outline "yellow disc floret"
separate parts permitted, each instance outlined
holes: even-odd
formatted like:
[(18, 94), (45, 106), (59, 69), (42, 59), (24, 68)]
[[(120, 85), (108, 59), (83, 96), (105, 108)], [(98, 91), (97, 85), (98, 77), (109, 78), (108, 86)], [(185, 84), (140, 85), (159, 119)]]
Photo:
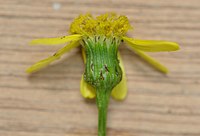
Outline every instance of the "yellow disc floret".
[(131, 29), (131, 26), (127, 17), (125, 16), (119, 16), (114, 13), (108, 13), (95, 17), (97, 18), (92, 17), (92, 15), (90, 14), (81, 15), (73, 21), (70, 27), (70, 32), (73, 34), (80, 34), (88, 36), (99, 35), (103, 35), (108, 37), (111, 36), (120, 36), (118, 37), (124, 36), (129, 29)]

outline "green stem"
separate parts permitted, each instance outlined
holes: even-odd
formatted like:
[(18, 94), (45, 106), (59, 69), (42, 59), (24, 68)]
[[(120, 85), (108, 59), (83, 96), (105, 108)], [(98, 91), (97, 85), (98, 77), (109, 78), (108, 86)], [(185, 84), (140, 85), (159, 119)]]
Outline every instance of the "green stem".
[(98, 111), (98, 136), (106, 136), (106, 127), (107, 113), (107, 108), (99, 108)]
[(110, 95), (110, 91), (102, 90), (97, 89), (97, 99), (98, 115), (98, 136), (106, 136), (106, 132), (107, 112), (108, 106)]

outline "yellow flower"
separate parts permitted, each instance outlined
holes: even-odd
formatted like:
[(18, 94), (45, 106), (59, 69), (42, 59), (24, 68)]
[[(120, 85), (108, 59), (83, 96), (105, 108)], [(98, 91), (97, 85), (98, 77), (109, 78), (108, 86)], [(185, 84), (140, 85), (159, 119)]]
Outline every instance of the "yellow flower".
[(26, 70), (26, 72), (31, 73), (37, 71), (42, 68), (46, 66), (50, 63), (58, 59), (65, 53), (72, 49), (81, 45), (82, 49), (82, 53), (84, 60), (85, 66), (85, 70), (81, 80), (81, 94), (86, 98), (95, 98), (96, 96), (96, 101), (99, 112), (99, 116), (98, 133), (99, 136), (106, 136), (106, 119), (107, 109), (109, 101), (110, 95), (114, 98), (118, 100), (122, 100), (126, 97), (127, 93), (126, 76), (124, 68), (118, 49), (119, 45), (124, 41), (133, 51), (148, 62), (157, 69), (164, 73), (168, 73), (168, 69), (164, 66), (143, 52), (146, 52), (176, 51), (180, 48), (177, 43), (165, 41), (146, 40), (142, 40), (130, 38), (126, 36), (127, 31), (132, 28), (126, 16), (120, 16), (113, 13), (107, 13), (94, 18), (91, 14), (81, 15), (72, 22), (70, 27), (70, 31), (71, 35), (54, 38), (50, 38), (38, 39), (31, 41), (31, 45), (50, 45), (61, 44), (69, 42), (66, 46), (57, 51), (54, 55), (46, 59), (40, 61), (35, 64)]
[[(26, 72), (31, 73), (37, 71), (42, 68), (46, 66), (50, 63), (58, 59), (65, 53), (66, 53), (73, 48), (77, 47), (84, 44), (82, 39), (86, 39), (89, 37), (93, 37), (93, 39), (100, 37), (104, 37), (110, 39), (116, 38), (120, 41), (125, 41), (130, 48), (137, 54), (148, 62), (157, 69), (164, 73), (168, 73), (168, 69), (164, 66), (143, 52), (152, 52), (171, 51), (175, 51), (179, 49), (179, 47), (177, 43), (165, 41), (145, 40), (141, 40), (127, 37), (126, 34), (127, 31), (132, 28), (126, 16), (119, 16), (113, 13), (107, 13), (94, 18), (91, 14), (81, 15), (73, 21), (70, 28), (70, 32), (72, 35), (55, 38), (48, 38), (38, 39), (31, 41), (30, 45), (52, 45), (61, 44), (69, 42), (69, 44), (55, 53), (54, 55), (46, 59), (40, 61), (35, 64), (26, 70)], [(118, 57), (122, 71), (123, 75), (121, 82), (114, 88), (112, 92), (112, 96), (116, 99), (121, 100), (125, 98), (127, 93), (126, 78), (123, 63), (118, 52)], [(94, 88), (84, 80), (84, 76), (82, 76), (81, 83), (81, 94), (86, 98), (94, 98), (96, 94)], [(85, 52), (82, 47), (82, 51), (84, 62), (86, 61), (85, 56)]]

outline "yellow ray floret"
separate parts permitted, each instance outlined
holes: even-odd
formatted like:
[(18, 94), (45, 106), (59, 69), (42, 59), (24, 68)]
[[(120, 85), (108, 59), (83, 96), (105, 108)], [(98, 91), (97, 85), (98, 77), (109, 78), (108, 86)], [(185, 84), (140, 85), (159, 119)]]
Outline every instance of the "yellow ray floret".
[(60, 58), (63, 54), (67, 52), (73, 48), (77, 47), (79, 44), (79, 42), (77, 41), (73, 41), (75, 42), (72, 42), (59, 50), (52, 56), (43, 60), (40, 61), (30, 67), (25, 71), (28, 73), (32, 73), (37, 71), (45, 67), (52, 62)]
[[(84, 75), (82, 75), (80, 87), (80, 91), (83, 97), (86, 98), (92, 99), (95, 98), (96, 94), (96, 93), (95, 89), (84, 80)], [(85, 65), (86, 62), (86, 55), (84, 50), (82, 47), (82, 54), (84, 62)]]
[(113, 98), (117, 100), (121, 100), (125, 99), (125, 98), (127, 94), (127, 82), (126, 75), (123, 63), (121, 58), (120, 53), (118, 53), (118, 57), (120, 64), (119, 64), (122, 70), (122, 79), (120, 83), (112, 90), (111, 94)]
[(157, 61), (145, 53), (145, 52), (132, 48), (137, 55), (138, 55), (145, 60), (150, 64), (156, 69), (164, 73), (168, 73), (169, 72), (167, 68), (163, 65), (161, 64)]
[(119, 16), (113, 13), (108, 13), (96, 17), (95, 19), (91, 14), (81, 15), (72, 22), (70, 28), (70, 32), (73, 34), (79, 34), (88, 36), (101, 35), (108, 36), (106, 37), (113, 36), (124, 36), (129, 29), (131, 29), (131, 26), (127, 17), (125, 16)]
[(179, 47), (177, 43), (173, 42), (164, 41), (148, 40), (141, 40), (125, 37), (123, 37), (123, 40), (128, 43), (128, 45), (135, 49), (136, 49), (147, 52), (154, 52), (169, 51), (175, 51), (179, 49)]
[(72, 41), (77, 41), (81, 39), (82, 37), (82, 35), (78, 34), (74, 34), (76, 35), (65, 36), (54, 38), (44, 38), (32, 40), (30, 43), (30, 45), (52, 45), (61, 44)]
[(92, 99), (96, 97), (96, 93), (95, 89), (84, 80), (84, 76), (82, 75), (80, 87), (80, 91), (83, 97), (85, 98)]

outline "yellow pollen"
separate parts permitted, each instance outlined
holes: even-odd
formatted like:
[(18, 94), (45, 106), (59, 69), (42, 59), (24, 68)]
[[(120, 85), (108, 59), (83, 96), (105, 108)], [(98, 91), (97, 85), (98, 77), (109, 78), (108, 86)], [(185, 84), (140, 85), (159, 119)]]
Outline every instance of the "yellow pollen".
[(73, 34), (79, 34), (88, 36), (99, 35), (103, 35), (108, 37), (113, 36), (120, 36), (118, 37), (124, 36), (127, 32), (128, 30), (132, 28), (127, 17), (125, 16), (121, 16), (117, 15), (114, 13), (108, 13), (98, 16), (95, 18), (90, 14), (81, 15), (72, 22), (70, 28), (70, 32)]

